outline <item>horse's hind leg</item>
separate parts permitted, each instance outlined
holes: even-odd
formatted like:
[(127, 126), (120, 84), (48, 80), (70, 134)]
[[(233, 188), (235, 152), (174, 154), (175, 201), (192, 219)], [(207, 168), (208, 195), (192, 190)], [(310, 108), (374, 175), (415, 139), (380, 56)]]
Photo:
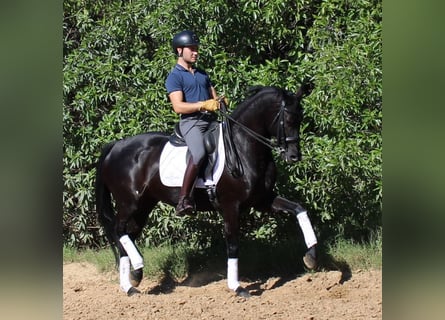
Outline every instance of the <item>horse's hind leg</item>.
[[(144, 205), (145, 210), (140, 210), (136, 212), (133, 216), (134, 221), (136, 225), (132, 231), (134, 232), (130, 236), (130, 238), (135, 238), (139, 236), (147, 222), (147, 218), (149, 214), (157, 204), (157, 201), (153, 199), (154, 200), (147, 200)], [(133, 287), (138, 287), (143, 277), (143, 266), (142, 268), (134, 269), (130, 272), (130, 281)]]
[[(143, 276), (143, 269), (144, 265), (143, 262), (143, 258), (141, 254), (137, 248), (134, 243), (134, 237), (127, 235), (123, 235), (119, 240), (125, 250), (125, 254), (129, 260), (133, 268), (133, 271), (129, 268), (125, 268), (123, 273), (120, 275), (122, 276), (123, 290), (129, 293), (136, 293), (134, 287), (139, 286)], [(128, 281), (133, 288), (128, 289)], [(131, 292), (129, 290), (131, 289)]]
[[(124, 214), (120, 210), (116, 220), (116, 232), (118, 239), (118, 246), (120, 257), (119, 271), (120, 275), (120, 288), (130, 296), (136, 293), (141, 293), (133, 285), (134, 283), (138, 285), (142, 278), (143, 262), (143, 258), (139, 251), (134, 244), (135, 237), (140, 233), (139, 227), (133, 222), (130, 228), (129, 221), (134, 222), (130, 214)], [(131, 283), (132, 278), (136, 278), (136, 282)], [(131, 272), (130, 263), (133, 268)], [(138, 277), (139, 281), (137, 281)]]
[(123, 291), (127, 293), (128, 297), (134, 294), (140, 293), (140, 291), (135, 288), (132, 284), (130, 280), (130, 259), (126, 253), (124, 252), (120, 254), (119, 266), (120, 286)]
[(133, 287), (138, 287), (142, 280), (143, 276), (143, 268), (138, 268), (140, 269), (132, 270), (130, 272), (129, 278), (130, 276), (130, 282)]
[(317, 243), (317, 239), (315, 234), (313, 228), (306, 211), (302, 206), (297, 203), (293, 202), (281, 197), (277, 197), (273, 200), (272, 207), (272, 211), (275, 212), (280, 212), (278, 211), (289, 213), (289, 212), (294, 213), (297, 218), (300, 227), (303, 233), (306, 245), (308, 250), (303, 258), (303, 262), (305, 263), (306, 267), (312, 270), (317, 267), (315, 247)]

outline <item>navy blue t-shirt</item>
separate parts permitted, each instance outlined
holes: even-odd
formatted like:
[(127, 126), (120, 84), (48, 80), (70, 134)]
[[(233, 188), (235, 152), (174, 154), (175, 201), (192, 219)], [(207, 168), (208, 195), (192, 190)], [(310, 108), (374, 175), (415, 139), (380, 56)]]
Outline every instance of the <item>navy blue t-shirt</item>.
[(197, 69), (195, 70), (194, 75), (190, 72), (181, 65), (177, 64), (172, 70), (168, 76), (166, 80), (165, 84), (168, 94), (175, 91), (183, 91), (184, 102), (190, 102), (190, 103), (207, 100), (211, 98), (209, 90), (212, 85), (209, 77), (203, 70)]

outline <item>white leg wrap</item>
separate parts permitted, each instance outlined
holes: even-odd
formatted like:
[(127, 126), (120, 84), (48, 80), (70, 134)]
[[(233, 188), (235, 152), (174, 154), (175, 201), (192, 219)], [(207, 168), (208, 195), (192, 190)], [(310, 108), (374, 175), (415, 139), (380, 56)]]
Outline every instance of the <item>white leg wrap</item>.
[(228, 259), (227, 268), (227, 272), (228, 288), (232, 290), (236, 290), (240, 285), (240, 284), (238, 280), (238, 259), (236, 258), (230, 258)]
[(125, 235), (120, 238), (120, 241), (122, 245), (127, 253), (130, 259), (130, 261), (132, 265), (135, 270), (143, 267), (143, 259), (141, 255), (139, 253), (134, 244), (131, 240), (128, 235)]
[(310, 221), (306, 211), (300, 212), (302, 213), (297, 214), (297, 218), (301, 229), (302, 229), (307, 248), (311, 248), (313, 245), (317, 244), (317, 240)]
[(129, 276), (130, 276), (130, 260), (128, 256), (125, 256), (120, 258), (119, 272), (120, 274), (120, 286), (123, 291), (126, 292), (132, 287)]

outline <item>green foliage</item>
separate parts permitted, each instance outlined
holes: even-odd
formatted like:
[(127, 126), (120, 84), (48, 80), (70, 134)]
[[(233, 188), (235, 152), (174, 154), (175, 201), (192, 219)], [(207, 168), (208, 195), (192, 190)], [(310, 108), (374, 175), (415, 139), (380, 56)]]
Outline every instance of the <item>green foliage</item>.
[(112, 271), (115, 266), (115, 258), (111, 250), (93, 249), (86, 249), (80, 250), (73, 247), (65, 246), (64, 244), (63, 251), (63, 263), (78, 262), (88, 262), (93, 264), (97, 267), (99, 271)]
[[(65, 244), (77, 247), (97, 247), (105, 244), (102, 231), (96, 221), (94, 199), (94, 164), (98, 158), (102, 145), (110, 141), (148, 131), (171, 131), (178, 118), (167, 101), (164, 80), (176, 61), (170, 45), (173, 34), (184, 29), (197, 31), (201, 41), (199, 65), (209, 73), (219, 93), (224, 93), (230, 98), (232, 108), (243, 99), (243, 93), (252, 84), (274, 85), (296, 91), (304, 78), (312, 78), (315, 84), (314, 92), (304, 100), (305, 116), (302, 134), (302, 149), (305, 160), (293, 165), (278, 163), (280, 174), (277, 187), (279, 193), (306, 206), (320, 236), (334, 239), (337, 235), (365, 240), (381, 223), (382, 180), (381, 157), (382, 96), (381, 31), (382, 1), (357, 1), (261, 0), (221, 1), (184, 0), (168, 1), (118, 1), (64, 0), (63, 118), (64, 152), (63, 233)], [(198, 219), (177, 219), (170, 208), (161, 204), (152, 214), (141, 241), (151, 245), (159, 245), (168, 238), (173, 242), (188, 242), (194, 246), (203, 247), (222, 240), (222, 219), (214, 213), (201, 213)], [(276, 241), (299, 231), (292, 218), (253, 213), (243, 218), (243, 234), (246, 238)]]
[(153, 248), (145, 247), (142, 253), (146, 261), (150, 261), (144, 267), (144, 275), (145, 275), (151, 278), (156, 278), (159, 280), (168, 277), (176, 280), (184, 277), (187, 275), (189, 268), (189, 258), (192, 254), (192, 252), (188, 246), (182, 245), (173, 245), (164, 244)]
[(332, 257), (331, 261), (337, 261), (339, 265), (343, 262), (350, 267), (351, 270), (368, 269), (382, 268), (382, 229), (376, 229), (371, 235), (369, 240), (365, 243), (357, 243), (353, 240), (337, 239), (333, 244), (328, 247), (327, 251)]
[(320, 228), (324, 234), (333, 229), (335, 233), (358, 239), (369, 237), (371, 231), (381, 224), (382, 179), (381, 136), (382, 117), (381, 64), (381, 3), (377, 1), (333, 1), (323, 3), (320, 9), (321, 14), (314, 21), (313, 27), (308, 31), (313, 49), (310, 59), (304, 60), (301, 66), (305, 70), (309, 70), (316, 80), (316, 91), (305, 102), (305, 126), (302, 146), (306, 161), (296, 165), (290, 178), (290, 182), (295, 185), (300, 198), (307, 200)]

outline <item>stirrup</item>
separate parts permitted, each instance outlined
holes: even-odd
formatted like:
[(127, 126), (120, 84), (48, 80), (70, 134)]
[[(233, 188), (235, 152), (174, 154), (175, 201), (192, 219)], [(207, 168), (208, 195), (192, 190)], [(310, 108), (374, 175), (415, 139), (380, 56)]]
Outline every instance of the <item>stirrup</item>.
[(176, 215), (181, 217), (187, 215), (194, 215), (195, 207), (193, 200), (189, 197), (186, 196), (182, 198), (181, 197), (178, 204), (176, 208)]

